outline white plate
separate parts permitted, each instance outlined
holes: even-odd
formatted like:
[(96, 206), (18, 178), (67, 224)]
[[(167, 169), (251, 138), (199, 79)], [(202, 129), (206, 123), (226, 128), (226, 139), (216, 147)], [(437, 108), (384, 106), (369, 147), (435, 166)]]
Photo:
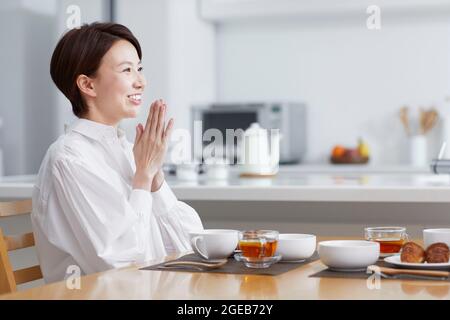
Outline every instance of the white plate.
[(379, 257), (382, 258), (388, 257), (396, 255), (400, 255), (400, 253), (380, 253)]
[(435, 270), (444, 269), (450, 269), (450, 262), (446, 263), (411, 263), (401, 262), (400, 255), (394, 255), (396, 256), (385, 257), (384, 261), (390, 264), (404, 268), (419, 269), (437, 269)]

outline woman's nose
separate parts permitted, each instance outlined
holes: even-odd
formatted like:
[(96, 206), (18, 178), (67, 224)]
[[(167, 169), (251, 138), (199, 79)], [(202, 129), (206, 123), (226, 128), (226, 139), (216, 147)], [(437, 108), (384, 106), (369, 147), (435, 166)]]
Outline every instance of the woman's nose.
[(133, 86), (137, 89), (144, 89), (146, 85), (146, 80), (144, 75), (142, 74), (138, 74), (136, 79), (133, 84)]

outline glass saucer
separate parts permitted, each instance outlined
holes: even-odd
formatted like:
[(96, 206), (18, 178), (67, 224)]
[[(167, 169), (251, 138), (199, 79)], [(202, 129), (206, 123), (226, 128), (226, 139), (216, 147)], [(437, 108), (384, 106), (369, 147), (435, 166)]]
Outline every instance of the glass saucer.
[(267, 268), (276, 263), (280, 261), (282, 256), (280, 255), (276, 255), (271, 257), (255, 258), (251, 258), (245, 257), (240, 253), (236, 253), (233, 258), (237, 261), (242, 262), (249, 268)]
[(279, 262), (282, 263), (302, 263), (306, 261), (306, 259), (290, 260), (285, 260), (283, 259)]

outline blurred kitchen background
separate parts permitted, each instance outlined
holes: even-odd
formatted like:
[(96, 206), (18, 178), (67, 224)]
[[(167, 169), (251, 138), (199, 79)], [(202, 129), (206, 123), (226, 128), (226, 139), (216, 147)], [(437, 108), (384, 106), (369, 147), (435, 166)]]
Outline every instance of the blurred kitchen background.
[[(49, 75), (50, 58), (57, 41), (68, 28), (79, 10), (80, 22), (113, 21), (126, 25), (138, 38), (143, 49), (143, 64), (148, 83), (140, 116), (120, 124), (133, 142), (136, 123), (145, 121), (150, 103), (156, 98), (164, 98), (169, 106), (169, 116), (175, 117), (176, 128), (191, 130), (193, 119), (203, 119), (204, 123), (246, 127), (256, 119), (263, 127), (281, 128), (281, 162), (294, 164), (295, 168), (283, 167), (275, 179), (240, 179), (234, 174), (229, 180), (183, 183), (172, 178), (170, 183), (178, 197), (194, 207), (200, 214), (205, 228), (266, 229), (322, 235), (361, 236), (364, 226), (395, 225), (407, 226), (409, 236), (420, 237), (422, 228), (448, 225), (448, 176), (432, 176), (428, 163), (437, 156), (443, 141), (450, 140), (450, 0), (106, 0), (1, 0), (0, 5), (0, 151), (0, 175), (13, 176), (0, 178), (1, 200), (30, 198), (35, 177), (47, 148), (74, 119), (69, 101), (57, 90)], [(1, 221), (4, 234), (17, 234), (31, 230), (29, 217), (21, 216), (17, 220)], [(32, 250), (12, 257), (15, 266), (28, 266), (37, 260)], [(197, 178), (187, 169), (185, 178)], [(220, 110), (232, 110), (225, 117)], [(359, 163), (347, 167), (341, 163)]]
[[(414, 125), (410, 117), (419, 117), (419, 108), (436, 111), (438, 115), (427, 133), (427, 162), (437, 155), (440, 144), (450, 136), (446, 120), (450, 118), (450, 0), (340, 1), (320, 0), (116, 0), (2, 0), (0, 4), (1, 69), (0, 88), (0, 146), (3, 156), (2, 175), (36, 174), (47, 147), (63, 132), (64, 124), (73, 121), (70, 104), (52, 83), (49, 73), (49, 60), (57, 41), (65, 31), (74, 5), (80, 9), (81, 22), (116, 21), (129, 27), (141, 42), (146, 77), (149, 81), (140, 118), (123, 122), (131, 141), (134, 137), (134, 125), (145, 119), (151, 100), (162, 97), (167, 101), (178, 128), (191, 129), (191, 106), (218, 103), (244, 104), (253, 102), (268, 103), (296, 102), (304, 104), (306, 112), (297, 123), (305, 130), (296, 132), (303, 137), (290, 137), (305, 142), (305, 153), (297, 160), (303, 164), (328, 164), (334, 146), (355, 147), (360, 137), (370, 148), (370, 166), (409, 166), (413, 164), (409, 151), (410, 142), (400, 116), (401, 107), (407, 107), (410, 126)], [(365, 10), (375, 3), (380, 9), (380, 29), (371, 29), (366, 25), (372, 14)]]

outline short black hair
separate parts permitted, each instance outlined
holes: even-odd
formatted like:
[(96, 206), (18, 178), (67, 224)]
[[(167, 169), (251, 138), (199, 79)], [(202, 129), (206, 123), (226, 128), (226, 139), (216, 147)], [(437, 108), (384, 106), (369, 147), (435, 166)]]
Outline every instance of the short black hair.
[(99, 68), (102, 58), (117, 40), (127, 40), (136, 48), (139, 58), (142, 59), (142, 53), (140, 45), (136, 38), (128, 28), (120, 24), (114, 23), (103, 23), (95, 22), (90, 24), (84, 24), (80, 28), (72, 29), (63, 35), (59, 41), (52, 55), (50, 66), (50, 73), (53, 80), (58, 88), (71, 102), (73, 113), (79, 118), (85, 115), (88, 110), (87, 106), (84, 102), (76, 82), (78, 76), (82, 74), (89, 76), (93, 76)]

